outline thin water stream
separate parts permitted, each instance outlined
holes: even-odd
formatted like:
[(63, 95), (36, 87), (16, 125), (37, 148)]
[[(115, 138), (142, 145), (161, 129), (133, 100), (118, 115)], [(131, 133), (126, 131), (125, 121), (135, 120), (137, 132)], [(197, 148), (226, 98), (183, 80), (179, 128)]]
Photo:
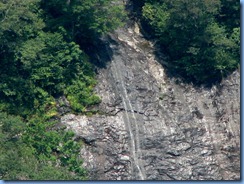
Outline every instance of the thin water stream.
[[(114, 78), (116, 82), (117, 80), (117, 87), (123, 102), (124, 110), (124, 122), (126, 123), (126, 127), (128, 127), (129, 135), (130, 135), (131, 149), (132, 154), (135, 166), (137, 169), (141, 180), (145, 180), (146, 178), (145, 174), (143, 170), (143, 164), (141, 163), (139, 158), (141, 154), (140, 145), (139, 132), (138, 128), (138, 124), (134, 111), (133, 107), (131, 103), (130, 98), (128, 95), (126, 87), (125, 88), (124, 76), (122, 73), (122, 67), (120, 63), (121, 63), (123, 58), (119, 56), (114, 56), (113, 61), (112, 59), (111, 69), (113, 72)], [(135, 131), (133, 131), (132, 127), (133, 126)]]

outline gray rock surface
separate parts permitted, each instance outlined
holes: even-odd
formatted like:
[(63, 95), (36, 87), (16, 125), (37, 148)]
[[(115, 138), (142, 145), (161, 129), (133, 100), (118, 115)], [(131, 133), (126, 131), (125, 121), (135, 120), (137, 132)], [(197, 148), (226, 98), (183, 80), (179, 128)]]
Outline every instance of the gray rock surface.
[(209, 89), (202, 87), (198, 87), (180, 82), (173, 78), (168, 78), (161, 63), (164, 59), (156, 59), (152, 43), (144, 39), (139, 30), (139, 26), (135, 24), (118, 30), (110, 36), (108, 44), (112, 51), (110, 55), (112, 61), (107, 63), (106, 68), (98, 69), (98, 83), (96, 91), (103, 101), (97, 108), (101, 113), (90, 117), (68, 114), (62, 116), (61, 122), (71, 129), (75, 131), (77, 138), (82, 139), (85, 144), (81, 150), (81, 154), (84, 159), (84, 165), (90, 172), (90, 178), (96, 180), (236, 180), (240, 179), (240, 75), (237, 70), (220, 84)]

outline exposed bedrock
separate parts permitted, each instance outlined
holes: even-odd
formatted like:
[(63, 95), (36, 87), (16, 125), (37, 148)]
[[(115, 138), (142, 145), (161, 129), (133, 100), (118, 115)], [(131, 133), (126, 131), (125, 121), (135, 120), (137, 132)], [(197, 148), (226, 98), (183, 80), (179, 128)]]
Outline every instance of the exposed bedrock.
[(77, 139), (82, 139), (85, 143), (80, 153), (84, 159), (84, 165), (90, 172), (90, 178), (97, 180), (211, 180), (233, 180), (240, 179), (240, 75), (237, 70), (220, 84), (211, 88), (198, 87), (180, 82), (167, 76), (162, 65), (163, 58), (155, 57), (152, 43), (142, 37), (137, 23), (117, 30), (107, 38), (103, 39), (107, 42), (109, 56), (111, 61), (107, 62), (106, 67), (98, 69), (98, 83), (96, 91), (103, 101), (97, 108), (100, 113), (89, 117), (70, 114), (66, 114), (61, 118), (61, 122), (71, 129), (75, 131)]

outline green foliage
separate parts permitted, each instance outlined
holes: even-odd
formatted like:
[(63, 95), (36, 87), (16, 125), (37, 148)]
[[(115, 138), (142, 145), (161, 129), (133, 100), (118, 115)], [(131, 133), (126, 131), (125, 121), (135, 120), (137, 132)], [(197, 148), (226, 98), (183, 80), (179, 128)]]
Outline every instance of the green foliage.
[[(2, 79), (0, 83), (0, 97), (1, 109), (12, 113), (26, 115), (33, 109), (42, 108), (50, 97), (64, 94), (64, 90), (70, 85), (74, 86), (73, 81), (82, 80), (86, 78), (92, 78), (94, 75), (92, 69), (88, 63), (88, 58), (78, 45), (72, 41), (65, 40), (64, 36), (68, 34), (63, 28), (59, 28), (58, 32), (52, 33), (42, 31), (40, 26), (32, 23), (32, 21), (26, 22), (21, 20), (18, 22), (9, 22), (1, 28), (0, 32), (3, 36), (1, 38), (6, 44), (2, 46), (7, 50), (0, 53), (1, 57), (0, 68), (0, 74)], [(38, 19), (42, 22), (38, 15), (33, 13), (37, 9), (31, 10), (30, 8), (35, 5), (37, 6), (37, 1), (33, 1), (33, 5), (22, 3), (18, 1), (17, 5), (24, 8), (19, 11), (11, 12), (13, 17), (19, 16), (22, 11), (29, 11), (30, 16), (29, 19), (34, 20)], [(28, 22), (33, 28), (32, 36), (23, 38), (19, 32), (17, 24), (27, 24)], [(12, 29), (11, 31), (16, 36), (15, 38), (18, 44), (13, 47), (10, 43), (11, 39), (8, 39), (8, 33), (7, 29)], [(84, 93), (92, 92), (92, 89), (87, 90), (83, 85), (79, 90), (84, 90)], [(6, 4), (5, 12), (8, 12), (7, 5), (10, 6), (11, 4)], [(85, 81), (86, 86), (91, 86), (91, 84)], [(7, 38), (6, 42), (3, 40)], [(5, 21), (4, 17), (2, 21)]]
[(6, 1), (1, 1), (0, 4), (0, 21), (1, 19), (0, 36), (1, 44), (4, 45), (11, 46), (15, 47), (18, 43), (21, 40), (25, 40), (31, 37), (35, 36), (36, 33), (41, 30), (44, 26), (45, 25), (43, 21), (39, 16), (40, 9), (38, 9), (38, 4), (40, 0), (24, 0), (26, 1), (18, 0), (10, 0)]
[[(167, 0), (161, 1), (147, 0), (142, 9), (142, 15), (144, 20), (151, 30), (151, 32), (159, 42), (163, 49), (170, 57), (171, 69), (192, 81), (199, 83), (210, 83), (221, 80), (222, 77), (237, 68), (239, 61), (240, 53), (239, 55), (240, 33), (238, 27), (233, 27), (234, 24), (229, 25), (229, 21), (224, 22), (224, 21), (219, 22), (215, 19), (220, 11), (226, 16), (237, 8), (236, 3), (225, 12), (228, 3), (225, 1), (216, 0), (212, 1), (207, 0), (203, 1), (193, 0), (194, 1), (182, 0), (171, 1)], [(232, 16), (232, 21), (236, 20), (238, 22), (237, 17)], [(231, 27), (231, 31), (227, 32)]]
[(78, 0), (68, 1), (65, 3), (61, 1), (53, 0), (42, 0), (42, 7), (45, 11), (46, 19), (45, 19), (50, 29), (55, 30), (60, 26), (64, 27), (69, 33), (69, 36), (78, 40), (86, 39), (91, 40), (98, 36), (114, 29), (123, 24), (121, 20), (125, 19), (125, 12), (122, 6), (114, 5), (112, 0)]
[[(65, 2), (56, 0), (5, 0), (0, 2), (0, 73), (0, 152), (0, 179), (15, 180), (33, 179), (37, 180), (86, 179), (86, 171), (81, 167), (82, 161), (79, 157), (80, 143), (73, 141), (74, 133), (64, 130), (55, 128), (56, 123), (50, 120), (58, 117), (57, 107), (55, 98), (63, 95), (67, 97), (74, 111), (86, 113), (88, 107), (100, 102), (99, 97), (94, 94), (93, 89), (96, 83), (93, 68), (89, 62), (89, 58), (80, 48), (88, 47), (82, 44), (93, 41), (103, 34), (115, 29), (122, 24), (125, 14), (123, 7), (116, 5), (110, 0), (74, 0)], [(7, 114), (22, 116), (11, 116)]]
[(166, 11), (166, 9), (165, 4), (155, 3), (156, 4), (145, 3), (145, 4), (142, 9), (142, 14), (147, 21), (148, 21), (149, 25), (156, 28), (155, 31), (155, 35), (162, 34), (163, 30), (164, 31), (167, 24), (167, 22), (169, 18), (169, 12)]
[(24, 98), (28, 97), (29, 95), (32, 96), (29, 92), (28, 88), (29, 86), (29, 81), (26, 81), (25, 77), (23, 77), (25, 74), (21, 69), (20, 63), (16, 62), (14, 56), (16, 51), (23, 42), (37, 34), (45, 25), (41, 18), (39, 16), (38, 3), (40, 2), (37, 0), (30, 0), (24, 1), (16, 0), (11, 0), (7, 1), (0, 1), (0, 20), (1, 24), (0, 29), (0, 73), (1, 80), (0, 85), (0, 95), (1, 103), (6, 102), (0, 106), (7, 108), (5, 109), (12, 112), (17, 111), (25, 113), (26, 109), (22, 107), (24, 103), (27, 107), (29, 104)]
[(1, 138), (4, 140), (6, 140), (15, 139), (18, 135), (18, 134), (22, 133), (25, 128), (26, 127), (24, 122), (22, 121), (20, 117), (10, 117), (5, 113), (0, 113), (1, 132), (2, 134)]
[(57, 164), (57, 160), (59, 165), (66, 168), (70, 171), (76, 173), (75, 177), (79, 177), (81, 179), (85, 179), (85, 173), (86, 175), (85, 169), (81, 168), (82, 160), (78, 157), (81, 145), (80, 143), (73, 141), (74, 133), (63, 129), (57, 130), (54, 129), (55, 122), (49, 122), (45, 121), (46, 117), (35, 116), (30, 119), (28, 126), (25, 133), (23, 137), (24, 142), (29, 146), (34, 148), (36, 154), (41, 160), (46, 162), (50, 161)]
[(86, 171), (81, 167), (82, 161), (79, 157), (79, 151), (81, 146), (78, 142), (74, 142), (73, 139), (74, 133), (72, 132), (61, 130), (58, 131), (52, 128), (56, 123), (47, 123), (43, 120), (46, 118), (34, 116), (27, 125), (20, 117), (10, 116), (5, 113), (0, 113), (0, 163), (1, 161), (0, 170), (0, 179), (9, 180), (77, 180), (86, 179)]
[(46, 90), (50, 94), (59, 94), (63, 91), (70, 80), (76, 78), (82, 71), (82, 67), (85, 59), (84, 54), (74, 42), (67, 43), (69, 42), (64, 41), (63, 36), (59, 33), (46, 33), (40, 32), (36, 38), (30, 39), (24, 43), (16, 54), (19, 61), (22, 65), (24, 71), (25, 69), (29, 74), (29, 78), (36, 86)]
[[(77, 112), (86, 112), (87, 105), (88, 106), (93, 105), (99, 103), (101, 101), (99, 97), (94, 94), (93, 93), (93, 85), (88, 86), (92, 79), (87, 78), (88, 83), (83, 82), (79, 81), (74, 81), (73, 84), (68, 87), (65, 91), (68, 99), (72, 108)], [(93, 82), (95, 82), (94, 80)], [(82, 89), (84, 90), (81, 90)]]
[(227, 30), (231, 32), (234, 28), (236, 28), (240, 27), (240, 5), (240, 1), (225, 0), (221, 0), (221, 9), (217, 17), (218, 22), (223, 25), (226, 26)]
[(92, 68), (88, 63), (89, 59), (76, 43), (82, 44), (95, 39), (99, 36), (122, 25), (122, 21), (125, 17), (125, 13), (122, 6), (114, 5), (111, 0), (89, 0), (84, 1), (78, 0), (64, 2), (53, 0), (49, 1), (39, 0), (15, 1), (11, 0), (1, 2), (1, 10), (0, 19), (1, 23), (0, 34), (1, 47), (0, 56), (0, 74), (1, 78), (0, 87), (0, 109), (16, 114), (28, 115), (35, 109), (44, 107), (47, 100), (54, 96), (59, 96), (65, 93), (71, 101), (72, 107), (77, 111), (81, 111), (88, 105), (98, 103), (99, 101), (98, 97), (93, 94), (92, 90), (94, 73)]

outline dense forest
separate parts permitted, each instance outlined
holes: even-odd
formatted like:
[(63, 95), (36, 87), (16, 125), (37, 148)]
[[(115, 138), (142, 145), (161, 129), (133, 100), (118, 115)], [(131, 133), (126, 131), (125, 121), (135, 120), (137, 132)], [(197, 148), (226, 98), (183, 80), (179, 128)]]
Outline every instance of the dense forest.
[(151, 37), (155, 38), (163, 52), (165, 52), (169, 58), (170, 70), (185, 78), (187, 80), (199, 84), (206, 84), (218, 82), (227, 75), (239, 66), (240, 56), (240, 1), (224, 0), (206, 0), (202, 1), (196, 0), (191, 1), (187, 0), (178, 0), (174, 1), (166, 0), (144, 0), (142, 1), (136, 1), (136, 8), (144, 26)]
[(133, 1), (134, 13), (127, 15), (124, 7), (112, 0), (0, 0), (0, 88), (0, 179), (7, 180), (82, 180), (87, 179), (87, 172), (82, 166), (82, 159), (79, 154), (83, 141), (74, 140), (74, 133), (66, 130), (58, 125), (59, 116), (58, 107), (64, 105), (58, 99), (63, 96), (67, 98), (72, 112), (90, 115), (94, 113), (89, 107), (99, 103), (101, 99), (92, 91), (96, 84), (94, 68), (90, 57), (91, 53), (86, 53), (85, 48), (93, 44), (102, 36), (124, 25), (130, 15), (140, 20), (142, 29), (149, 38), (155, 40), (161, 51), (168, 56), (169, 70), (187, 80), (199, 84), (203, 84), (217, 82), (239, 67), (240, 59), (240, 5), (239, 1), (223, 0), (147, 0)]
[(122, 20), (126, 17), (122, 6), (113, 6), (112, 0), (73, 0), (69, 1), (51, 0), (0, 0), (0, 48), (0, 74), (1, 78), (0, 85), (0, 151), (0, 179), (9, 180), (33, 180), (86, 179), (86, 172), (81, 166), (82, 160), (79, 156), (79, 149), (82, 143), (73, 140), (74, 133), (65, 131), (63, 127), (55, 128), (58, 116), (56, 99), (60, 96), (65, 95), (69, 102), (73, 112), (86, 113), (87, 106), (99, 103), (100, 99), (93, 92), (93, 88), (96, 83), (94, 79), (94, 72), (88, 56), (81, 48), (97, 39), (102, 35), (122, 25)]

